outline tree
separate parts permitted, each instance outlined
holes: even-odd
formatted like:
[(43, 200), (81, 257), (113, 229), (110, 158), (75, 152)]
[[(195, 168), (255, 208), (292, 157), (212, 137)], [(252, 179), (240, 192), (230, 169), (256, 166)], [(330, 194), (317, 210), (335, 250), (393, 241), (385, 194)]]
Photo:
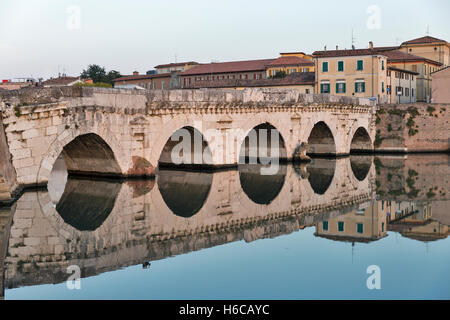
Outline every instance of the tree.
[(119, 78), (123, 76), (119, 72), (115, 70), (110, 70), (112, 71), (109, 71), (105, 78), (103, 82), (111, 84), (113, 84), (113, 80)]
[(88, 66), (87, 70), (83, 70), (81, 74), (81, 78), (88, 78), (92, 79), (94, 83), (103, 82), (105, 82), (106, 78), (106, 73), (105, 68), (98, 66), (100, 65), (93, 64)]

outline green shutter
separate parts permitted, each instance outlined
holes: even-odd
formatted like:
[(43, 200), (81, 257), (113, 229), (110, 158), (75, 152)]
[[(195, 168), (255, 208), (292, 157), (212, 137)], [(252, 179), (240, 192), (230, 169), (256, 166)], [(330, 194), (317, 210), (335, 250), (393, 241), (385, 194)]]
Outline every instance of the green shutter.
[(358, 83), (356, 81), (355, 83), (355, 93), (357, 93), (358, 92), (357, 87), (358, 87)]
[(338, 61), (338, 71), (344, 71), (344, 62), (342, 61)]
[(365, 92), (365, 82), (363, 82), (362, 85), (362, 92)]
[(346, 83), (343, 83), (343, 93), (346, 93)]
[(320, 87), (321, 92), (323, 95), (324, 91), (324, 87), (323, 86), (325, 85), (321, 84)]
[(328, 221), (323, 221), (323, 229), (324, 231), (328, 231)]
[(357, 226), (357, 232), (362, 234), (363, 232), (363, 224), (362, 223), (358, 223)]
[(357, 63), (357, 70), (363, 70), (363, 60), (358, 60)]
[(344, 222), (338, 222), (338, 230), (339, 232), (343, 232), (344, 230)]
[(339, 83), (336, 83), (336, 93), (339, 93)]
[(328, 72), (328, 62), (323, 62), (322, 68), (323, 72)]

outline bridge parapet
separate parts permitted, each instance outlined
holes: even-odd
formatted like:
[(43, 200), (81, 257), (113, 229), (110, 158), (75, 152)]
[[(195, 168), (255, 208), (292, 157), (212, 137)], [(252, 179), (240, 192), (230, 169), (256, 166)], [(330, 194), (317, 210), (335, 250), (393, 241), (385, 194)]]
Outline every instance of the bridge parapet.
[(4, 110), (8, 106), (20, 106), (46, 104), (58, 102), (65, 100), (75, 101), (74, 105), (89, 105), (93, 105), (126, 108), (127, 107), (139, 109), (151, 107), (156, 108), (174, 108), (177, 104), (188, 105), (194, 105), (198, 107), (207, 107), (213, 105), (233, 107), (272, 106), (315, 105), (355, 106), (375, 107), (375, 102), (365, 98), (360, 98), (319, 94), (300, 94), (296, 89), (251, 88), (243, 90), (217, 89), (171, 90), (138, 90), (107, 88), (83, 87), (62, 87), (58, 88), (28, 88), (0, 93)]

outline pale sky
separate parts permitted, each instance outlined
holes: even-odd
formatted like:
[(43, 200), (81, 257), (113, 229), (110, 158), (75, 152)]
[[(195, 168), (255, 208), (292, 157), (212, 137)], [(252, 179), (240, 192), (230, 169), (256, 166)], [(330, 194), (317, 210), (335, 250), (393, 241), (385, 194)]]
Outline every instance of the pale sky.
[(431, 36), (450, 41), (450, 0), (361, 0), (357, 1), (313, 0), (229, 0), (225, 1), (203, 0), (127, 0), (0, 0), (0, 79), (9, 79), (17, 77), (54, 77), (64, 70), (69, 75), (77, 76), (90, 64), (99, 64), (109, 70), (114, 69), (129, 75), (135, 70), (144, 73), (159, 64), (184, 61), (211, 62), (271, 58), (276, 58), (280, 52), (299, 51), (310, 53), (316, 50), (322, 50), (325, 45), (330, 49), (351, 47), (351, 31), (353, 27), (356, 47), (365, 48), (371, 39), (376, 46), (395, 45), (407, 40), (427, 35), (427, 25)]

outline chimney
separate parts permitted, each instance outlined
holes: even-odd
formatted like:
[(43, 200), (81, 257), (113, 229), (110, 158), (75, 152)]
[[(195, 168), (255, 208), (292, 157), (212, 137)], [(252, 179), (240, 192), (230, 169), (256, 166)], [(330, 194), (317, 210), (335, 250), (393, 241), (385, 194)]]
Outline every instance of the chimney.
[(336, 51), (339, 50), (338, 47), (338, 45), (336, 45)]
[(327, 49), (325, 45), (324, 47), (324, 51), (328, 50)]
[(369, 48), (372, 49), (373, 49), (373, 43), (371, 40), (369, 43)]
[(139, 74), (139, 72), (138, 71), (134, 71), (133, 74), (133, 76), (138, 76)]

